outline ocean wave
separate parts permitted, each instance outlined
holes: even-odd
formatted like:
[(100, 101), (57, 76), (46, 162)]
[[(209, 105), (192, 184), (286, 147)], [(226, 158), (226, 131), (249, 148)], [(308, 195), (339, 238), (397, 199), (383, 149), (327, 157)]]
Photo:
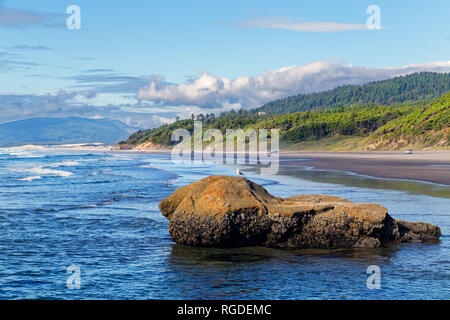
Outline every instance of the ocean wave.
[(75, 160), (78, 162), (93, 162), (101, 160), (98, 158), (92, 158), (90, 159), (81, 159)]
[(2, 148), (0, 149), (15, 150), (30, 150), (36, 149), (41, 150), (46, 149), (45, 146), (39, 145), (34, 145), (30, 144), (28, 145), (17, 146), (6, 148)]
[(1, 154), (2, 158), (7, 159), (24, 159), (41, 158), (45, 157), (44, 155), (40, 154), (34, 154), (30, 152), (22, 150), (17, 150), (3, 149)]
[(39, 213), (44, 212), (61, 212), (73, 210), (84, 209), (95, 208), (98, 206), (95, 204), (85, 204), (87, 205), (71, 206), (56, 208), (37, 208), (32, 211)]
[(77, 161), (61, 161), (63, 162), (59, 162), (51, 164), (46, 165), (46, 167), (66, 167), (77, 166), (81, 164)]
[(15, 156), (17, 160), (18, 159), (28, 159), (39, 158), (43, 158), (46, 156), (42, 155), (25, 154), (17, 153), (9, 153), (10, 156)]
[(154, 168), (152, 164), (148, 163), (150, 164), (145, 164), (137, 166), (140, 168)]
[[(88, 204), (72, 205), (60, 207), (48, 208), (37, 208), (32, 211), (36, 212), (61, 212), (73, 210), (86, 209), (98, 208), (100, 207), (109, 206), (115, 203), (120, 201), (125, 198), (129, 197), (128, 194), (119, 194), (114, 197), (110, 199), (98, 202), (94, 204)], [(121, 208), (124, 209), (129, 210), (129, 208)], [(122, 209), (120, 208), (113, 208), (116, 209)]]
[(59, 170), (55, 170), (46, 168), (40, 166), (38, 167), (34, 167), (26, 170), (26, 172), (27, 172), (40, 175), (48, 175), (53, 176), (68, 177), (73, 175), (73, 173), (71, 172)]
[(26, 181), (30, 182), (34, 180), (39, 180), (43, 178), (40, 176), (31, 176), (29, 177), (24, 178), (20, 179), (17, 179), (17, 181)]

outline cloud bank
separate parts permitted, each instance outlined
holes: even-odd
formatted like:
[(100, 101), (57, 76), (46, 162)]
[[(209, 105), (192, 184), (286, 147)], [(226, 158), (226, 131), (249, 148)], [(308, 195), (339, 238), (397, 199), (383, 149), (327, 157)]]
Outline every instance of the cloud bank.
[[(216, 76), (202, 70), (199, 76), (179, 84), (166, 82), (162, 76), (155, 75), (138, 77), (117, 73), (110, 69), (90, 69), (81, 74), (64, 78), (75, 82), (71, 89), (48, 94), (0, 94), (0, 123), (34, 117), (54, 117), (77, 116), (93, 118), (105, 117), (123, 120), (132, 126), (153, 127), (174, 121), (176, 117), (189, 118), (191, 114), (210, 113), (217, 114), (226, 110), (257, 107), (274, 100), (299, 93), (308, 93), (332, 89), (338, 86), (349, 84), (360, 84), (421, 71), (450, 72), (450, 61), (411, 65), (394, 68), (372, 68), (348, 65), (327, 60), (316, 62), (301, 66), (292, 66), (265, 72), (254, 77), (243, 77), (232, 79)], [(3, 60), (15, 57), (0, 52), (0, 67)]]
[(75, 116), (89, 118), (106, 118), (117, 119), (126, 122), (128, 125), (145, 128), (159, 126), (164, 123), (169, 123), (175, 121), (176, 111), (170, 111), (164, 112), (160, 109), (155, 110), (148, 107), (130, 104), (96, 104), (95, 101), (90, 101), (93, 97), (91, 92), (87, 91), (67, 91), (61, 90), (55, 93), (38, 95), (36, 94), (0, 94), (0, 124), (12, 121), (37, 117), (64, 117)]
[(140, 88), (153, 81), (160, 81), (161, 76), (138, 77), (134, 76), (126, 75), (114, 72), (112, 69), (90, 69), (83, 72), (85, 73), (66, 77), (65, 80), (70, 80), (76, 82), (71, 88), (88, 88), (100, 93), (120, 93), (135, 94)]
[(241, 77), (234, 80), (215, 76), (205, 71), (201, 71), (198, 77), (184, 83), (176, 84), (165, 83), (162, 78), (156, 78), (138, 91), (138, 100), (145, 101), (151, 101), (158, 104), (170, 106), (197, 106), (201, 108), (219, 108), (230, 109), (230, 105), (234, 109), (241, 107), (248, 108), (256, 107), (273, 100), (300, 93), (308, 93), (329, 90), (341, 85), (357, 85), (422, 71), (450, 72), (450, 61), (434, 62), (423, 64), (414, 64), (393, 68), (375, 68), (347, 65), (329, 60), (315, 62), (301, 66), (292, 66), (266, 72), (254, 77)]

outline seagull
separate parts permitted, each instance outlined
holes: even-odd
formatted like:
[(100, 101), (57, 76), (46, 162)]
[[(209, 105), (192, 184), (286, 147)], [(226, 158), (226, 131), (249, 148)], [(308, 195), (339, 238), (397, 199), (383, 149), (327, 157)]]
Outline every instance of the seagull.
[(245, 175), (243, 173), (239, 171), (239, 168), (236, 168), (236, 174), (239, 175)]

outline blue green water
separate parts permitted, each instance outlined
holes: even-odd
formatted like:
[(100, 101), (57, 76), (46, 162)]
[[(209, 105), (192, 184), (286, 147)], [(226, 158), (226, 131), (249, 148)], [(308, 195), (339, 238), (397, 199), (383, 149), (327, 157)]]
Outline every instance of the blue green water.
[[(249, 178), (263, 185), (273, 194), (280, 196), (321, 193), (345, 197), (357, 202), (376, 202), (386, 206), (395, 218), (413, 221), (424, 221), (439, 225), (443, 234), (440, 242), (433, 244), (406, 244), (395, 247), (371, 250), (285, 250), (261, 248), (218, 249), (208, 248), (193, 248), (173, 243), (168, 232), (168, 222), (158, 210), (158, 203), (179, 187), (212, 174), (234, 174), (236, 168), (219, 165), (183, 163), (175, 164), (165, 155), (133, 154), (73, 151), (0, 149), (0, 299), (450, 299), (450, 198), (421, 194), (423, 184), (411, 183), (421, 188), (405, 188), (388, 181), (377, 180), (375, 188), (370, 188), (373, 178), (345, 175), (284, 168), (279, 176), (259, 176), (254, 170), (242, 169)], [(368, 265), (378, 265), (381, 269), (381, 289), (369, 290), (366, 285)], [(80, 268), (80, 289), (68, 289), (66, 282), (69, 276), (66, 269), (73, 264)], [(448, 188), (432, 185), (438, 195), (447, 192)]]

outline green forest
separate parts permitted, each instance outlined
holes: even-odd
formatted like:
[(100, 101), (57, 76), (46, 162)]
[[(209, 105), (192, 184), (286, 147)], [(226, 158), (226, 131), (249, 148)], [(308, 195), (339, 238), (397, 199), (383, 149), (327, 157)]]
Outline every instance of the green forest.
[(319, 108), (332, 108), (342, 106), (344, 107), (354, 105), (372, 104), (389, 105), (396, 103), (426, 101), (439, 97), (450, 90), (450, 73), (421, 72), (387, 80), (374, 82), (363, 85), (350, 85), (338, 87), (332, 90), (316, 93), (295, 95), (268, 103), (254, 110), (256, 113), (262, 111), (274, 114), (289, 113), (312, 110)]
[[(371, 103), (360, 104), (321, 106), (305, 111), (279, 114), (273, 113), (259, 113), (254, 110), (247, 111), (243, 110), (226, 112), (217, 117), (212, 114), (197, 116), (202, 119), (203, 130), (217, 128), (225, 135), (226, 129), (269, 129), (276, 128), (280, 130), (280, 147), (285, 148), (296, 148), (301, 149), (315, 144), (331, 150), (340, 150), (319, 142), (328, 141), (330, 145), (342, 144), (341, 150), (389, 150), (412, 146), (419, 148), (448, 148), (449, 144), (450, 120), (450, 94), (448, 89), (442, 97), (431, 100), (432, 95), (429, 87), (436, 86), (437, 91), (450, 84), (449, 74), (420, 73), (409, 76), (366, 85), (360, 87), (362, 92), (369, 92), (368, 87), (381, 92), (379, 100), (384, 101), (391, 101), (391, 103)], [(168, 147), (173, 146), (176, 142), (171, 141), (171, 135), (174, 129), (184, 128), (193, 133), (194, 119), (186, 119), (152, 129), (137, 131), (126, 140), (119, 143), (119, 148), (125, 149), (150, 142), (155, 145)], [(390, 85), (403, 83), (407, 78), (417, 85), (405, 84), (413, 92), (421, 92), (416, 97), (414, 93), (409, 94), (405, 91), (395, 89)], [(392, 102), (401, 96), (412, 98), (405, 101)], [(429, 85), (425, 87), (425, 79), (432, 79)], [(402, 95), (388, 95), (394, 92), (403, 92)], [(445, 86), (442, 79), (447, 79)], [(324, 98), (330, 92), (325, 92)], [(343, 143), (348, 140), (351, 144)]]

